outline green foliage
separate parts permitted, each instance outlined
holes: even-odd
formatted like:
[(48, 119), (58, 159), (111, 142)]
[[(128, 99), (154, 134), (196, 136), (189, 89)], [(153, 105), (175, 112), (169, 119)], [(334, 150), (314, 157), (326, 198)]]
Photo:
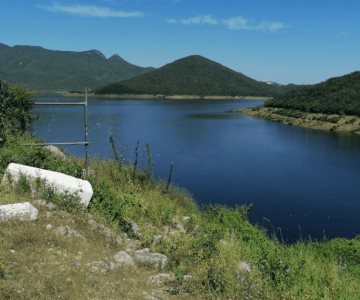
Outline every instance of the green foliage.
[[(32, 192), (31, 183), (27, 180), (26, 176), (20, 176), (20, 177), (17, 183), (14, 187), (14, 189), (15, 193), (23, 195), (29, 194)], [(8, 179), (11, 181), (11, 178)]]
[[(272, 100), (265, 103), (265, 106), (299, 110), (307, 112), (315, 113), (356, 115), (360, 116), (360, 72), (355, 72), (344, 76), (330, 79), (322, 83), (312, 86), (292, 91), (283, 95), (278, 96)], [(334, 124), (337, 120), (333, 120)]]
[(360, 237), (349, 240), (343, 239), (336, 239), (329, 241), (324, 244), (319, 245), (319, 250), (325, 254), (323, 255), (329, 255), (330, 253), (336, 257), (338, 261), (347, 264), (357, 265), (360, 264)]
[(269, 96), (282, 93), (284, 89), (289, 89), (292, 87), (283, 87), (276, 85), (269, 85), (265, 83), (254, 80), (240, 73), (234, 71), (217, 63), (200, 56), (195, 55), (180, 59), (161, 68), (136, 77), (131, 79), (108, 85), (96, 91), (100, 94), (140, 94), (163, 95), (183, 95), (206, 96), (216, 95), (225, 96)]
[(87, 87), (92, 89), (115, 81), (128, 79), (148, 71), (149, 69), (133, 65), (118, 57), (114, 56), (108, 60), (103, 54), (96, 50), (80, 52), (68, 51), (55, 51), (33, 46), (20, 46), (8, 47), (4, 45), (0, 49), (0, 73), (8, 82), (24, 84), (36, 90), (82, 90)]
[(33, 118), (31, 112), (33, 105), (32, 98), (32, 94), (27, 90), (19, 86), (10, 86), (4, 82), (0, 80), (0, 139), (5, 139), (5, 134), (13, 134), (16, 132), (24, 132), (31, 124)]

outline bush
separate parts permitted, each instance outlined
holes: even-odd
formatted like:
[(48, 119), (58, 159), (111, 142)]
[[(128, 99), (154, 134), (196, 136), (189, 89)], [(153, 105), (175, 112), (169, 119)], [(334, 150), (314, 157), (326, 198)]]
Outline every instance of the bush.
[(31, 113), (32, 107), (33, 109), (32, 93), (26, 89), (19, 86), (10, 86), (4, 82), (0, 80), (0, 141), (5, 140), (7, 134), (10, 133), (11, 134), (15, 132), (24, 132), (29, 126), (30, 128), (33, 118)]

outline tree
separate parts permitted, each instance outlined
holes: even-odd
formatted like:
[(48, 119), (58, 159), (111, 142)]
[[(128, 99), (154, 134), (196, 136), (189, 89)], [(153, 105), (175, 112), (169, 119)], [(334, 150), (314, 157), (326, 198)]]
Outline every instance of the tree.
[(32, 99), (33, 95), (30, 91), (20, 86), (10, 86), (5, 82), (0, 80), (0, 142), (6, 140), (6, 135), (11, 134), (18, 132), (23, 132), (30, 127), (33, 119), (31, 111), (33, 107), (33, 103)]

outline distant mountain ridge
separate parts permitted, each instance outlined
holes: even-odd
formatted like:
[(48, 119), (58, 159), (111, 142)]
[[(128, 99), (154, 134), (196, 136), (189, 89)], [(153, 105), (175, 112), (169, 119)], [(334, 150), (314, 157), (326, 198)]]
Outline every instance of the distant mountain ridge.
[(283, 93), (288, 87), (277, 84), (269, 84), (265, 82), (257, 81), (220, 64), (198, 55), (193, 55), (175, 61), (160, 68), (133, 78), (108, 85), (96, 91), (99, 94), (135, 94), (166, 95), (183, 95), (206, 96), (271, 96)]
[(16, 83), (25, 85), (36, 90), (81, 90), (85, 87), (92, 89), (117, 81), (128, 79), (144, 73), (152, 69), (140, 67), (129, 63), (116, 54), (107, 59), (104, 54), (97, 50), (91, 50), (82, 52), (50, 50), (37, 46), (15, 46), (11, 47), (0, 43), (0, 78), (11, 83)]
[(292, 91), (283, 95), (277, 96), (272, 100), (267, 102), (265, 106), (299, 110), (307, 112), (331, 114), (347, 114), (360, 116), (360, 70), (346, 75), (329, 79), (321, 83)]

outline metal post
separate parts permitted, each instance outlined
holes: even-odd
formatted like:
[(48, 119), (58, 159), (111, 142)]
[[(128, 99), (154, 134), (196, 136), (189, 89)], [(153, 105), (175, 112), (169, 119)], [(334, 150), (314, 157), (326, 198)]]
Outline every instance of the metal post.
[(85, 161), (85, 166), (84, 175), (87, 176), (88, 174), (88, 147), (89, 143), (88, 138), (88, 91), (86, 87), (85, 89), (85, 96), (84, 115), (84, 137), (85, 145), (84, 143)]

